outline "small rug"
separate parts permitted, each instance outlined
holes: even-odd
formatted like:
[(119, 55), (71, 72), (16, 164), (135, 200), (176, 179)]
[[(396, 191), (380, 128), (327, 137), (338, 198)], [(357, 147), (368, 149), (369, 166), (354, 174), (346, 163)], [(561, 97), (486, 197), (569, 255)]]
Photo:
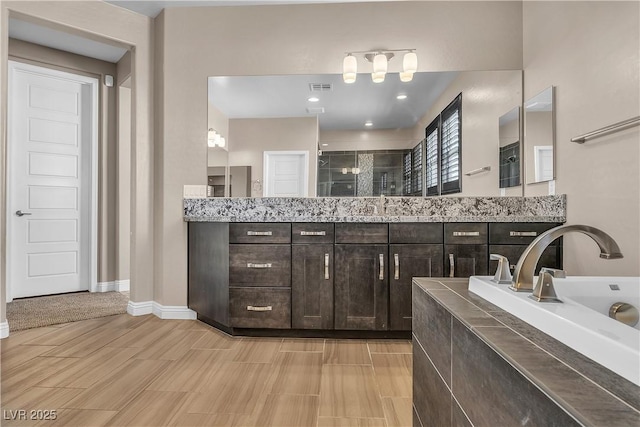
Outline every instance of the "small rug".
[(93, 293), (87, 292), (74, 293), (21, 299), (17, 299), (7, 304), (7, 311), (6, 315), (9, 326), (10, 332), (52, 325), (96, 318), (126, 313), (129, 297), (118, 292)]

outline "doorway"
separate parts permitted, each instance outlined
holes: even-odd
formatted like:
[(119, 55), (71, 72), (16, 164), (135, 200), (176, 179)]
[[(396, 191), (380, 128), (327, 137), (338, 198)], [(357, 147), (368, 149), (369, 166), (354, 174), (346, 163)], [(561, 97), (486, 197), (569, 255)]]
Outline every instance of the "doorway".
[(309, 151), (264, 151), (264, 179), (265, 197), (308, 197), (308, 163)]
[(97, 175), (98, 113), (98, 79), (23, 63), (9, 61), (8, 136), (7, 273), (7, 301), (17, 298), (88, 290), (95, 291), (97, 287)]

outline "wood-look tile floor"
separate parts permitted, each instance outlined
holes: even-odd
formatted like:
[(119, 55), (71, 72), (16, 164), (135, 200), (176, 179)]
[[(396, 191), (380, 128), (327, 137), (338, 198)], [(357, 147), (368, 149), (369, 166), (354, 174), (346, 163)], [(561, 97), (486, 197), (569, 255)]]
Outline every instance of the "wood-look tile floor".
[[(2, 426), (40, 425), (45, 426), (219, 426), (248, 427), (267, 426), (324, 427), (373, 426), (390, 427), (411, 425), (412, 362), (410, 341), (375, 340), (290, 339), (230, 337), (198, 321), (161, 320), (152, 315), (137, 317), (120, 315), (17, 332), (0, 342)], [(55, 410), (56, 420), (30, 420), (46, 414)]]

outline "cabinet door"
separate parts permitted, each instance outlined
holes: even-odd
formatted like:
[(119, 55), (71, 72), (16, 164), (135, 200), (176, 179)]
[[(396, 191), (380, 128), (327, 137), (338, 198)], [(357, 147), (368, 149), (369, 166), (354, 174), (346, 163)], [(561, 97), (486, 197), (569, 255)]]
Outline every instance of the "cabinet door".
[(407, 244), (390, 245), (390, 256), (389, 273), (390, 279), (389, 296), (390, 300), (389, 319), (389, 330), (411, 330), (412, 315), (411, 311), (412, 299), (412, 277), (441, 277), (443, 273), (443, 245)]
[(450, 277), (452, 268), (454, 273), (452, 277), (469, 277), (473, 275), (488, 275), (488, 245), (445, 245), (444, 262), (444, 277)]
[(382, 330), (387, 330), (388, 304), (388, 277), (387, 273), (388, 245), (345, 245), (335, 245), (335, 329)]
[(292, 245), (292, 328), (297, 329), (333, 329), (334, 276), (333, 269), (334, 262), (333, 244), (321, 244), (305, 245)]

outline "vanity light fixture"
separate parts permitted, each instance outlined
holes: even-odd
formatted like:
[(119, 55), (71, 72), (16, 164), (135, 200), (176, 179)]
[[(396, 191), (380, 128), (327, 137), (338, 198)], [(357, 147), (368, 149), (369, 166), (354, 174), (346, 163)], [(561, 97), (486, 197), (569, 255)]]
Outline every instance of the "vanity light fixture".
[(218, 133), (215, 129), (209, 127), (208, 132), (208, 147), (225, 147), (226, 143), (226, 141), (224, 137)]
[(408, 82), (413, 79), (413, 75), (417, 70), (417, 55), (414, 49), (396, 49), (392, 50), (383, 50), (348, 52), (343, 60), (343, 79), (345, 83), (350, 84), (356, 82), (357, 72), (357, 59), (355, 54), (359, 54), (363, 55), (365, 59), (373, 64), (371, 76), (374, 83), (379, 83), (383, 82), (388, 71), (388, 62), (394, 57), (396, 52), (404, 52), (403, 61), (403, 70), (399, 73), (401, 82)]

